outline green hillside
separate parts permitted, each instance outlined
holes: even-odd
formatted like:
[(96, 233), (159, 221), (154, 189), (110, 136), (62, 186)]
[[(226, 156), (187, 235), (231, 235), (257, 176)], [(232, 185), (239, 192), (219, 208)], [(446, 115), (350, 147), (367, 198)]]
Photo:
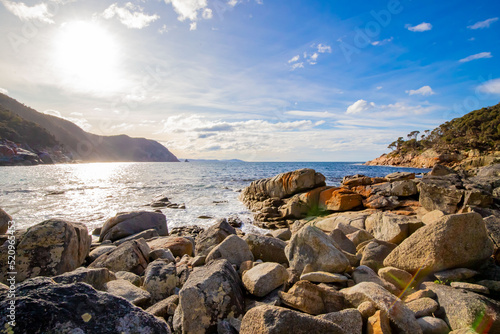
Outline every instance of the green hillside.
[(16, 143), (25, 143), (34, 149), (41, 149), (54, 146), (59, 144), (55, 137), (44, 128), (33, 122), (28, 121), (1, 106), (0, 107), (0, 139), (7, 139)]
[(387, 147), (395, 150), (387, 156), (411, 153), (420, 153), (430, 148), (434, 149), (437, 153), (451, 153), (461, 151), (478, 150), (481, 152), (500, 151), (500, 103), (494, 106), (473, 111), (459, 118), (454, 119), (441, 125), (432, 131), (427, 130), (422, 133), (414, 131), (409, 134), (406, 141), (402, 136)]

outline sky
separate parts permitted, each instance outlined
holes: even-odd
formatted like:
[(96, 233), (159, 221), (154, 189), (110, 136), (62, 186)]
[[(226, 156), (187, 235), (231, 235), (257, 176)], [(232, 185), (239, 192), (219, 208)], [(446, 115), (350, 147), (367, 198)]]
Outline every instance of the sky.
[(473, 110), (497, 104), (500, 100), (500, 4), (499, 0), (455, 1), (405, 0), (342, 1), (296, 0), (142, 0), (128, 1), (86, 0), (0, 0), (0, 91), (37, 110), (73, 121), (86, 131), (103, 135), (123, 134), (157, 140), (180, 158), (241, 159), (248, 161), (367, 161), (387, 152), (390, 143), (414, 130), (424, 132)]

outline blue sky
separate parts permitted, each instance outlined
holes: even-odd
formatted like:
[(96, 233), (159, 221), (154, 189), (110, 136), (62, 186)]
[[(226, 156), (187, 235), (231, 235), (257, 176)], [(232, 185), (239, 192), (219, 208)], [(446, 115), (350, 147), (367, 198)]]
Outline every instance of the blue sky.
[(181, 158), (237, 158), (256, 161), (365, 161), (386, 152), (389, 143), (413, 130), (424, 131), (475, 109), (496, 104), (500, 101), (500, 3), (494, 0), (462, 1), (392, 1), (196, 0), (150, 0), (134, 1), (54, 0), (18, 1), (0, 0), (0, 90), (35, 109), (71, 120), (90, 132), (108, 135), (123, 133), (158, 140)]

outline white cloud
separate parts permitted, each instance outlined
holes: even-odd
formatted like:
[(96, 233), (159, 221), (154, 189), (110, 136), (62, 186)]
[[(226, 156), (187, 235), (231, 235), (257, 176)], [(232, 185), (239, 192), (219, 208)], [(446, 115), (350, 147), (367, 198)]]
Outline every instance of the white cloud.
[(481, 92), (498, 95), (500, 95), (500, 78), (498, 79), (493, 79), (486, 82), (478, 87)]
[(491, 24), (499, 20), (499, 18), (497, 17), (496, 17), (481, 21), (477, 22), (474, 24), (466, 27), (473, 30), (480, 29), (489, 28)]
[(212, 9), (207, 8), (206, 7), (203, 11), (202, 17), (205, 19), (210, 19), (214, 16), (213, 15)]
[(165, 0), (166, 5), (167, 4), (171, 3), (174, 9), (178, 15), (178, 20), (182, 22), (188, 19), (195, 22), (198, 18), (198, 13), (203, 11), (207, 6), (207, 0)]
[(62, 118), (61, 113), (59, 111), (55, 110), (47, 110), (43, 112), (45, 114), (58, 117), (58, 118)]
[(463, 63), (468, 62), (474, 60), (486, 58), (492, 58), (491, 52), (484, 52), (476, 54), (475, 54), (459, 60), (459, 62)]
[(428, 86), (424, 86), (416, 90), (410, 90), (404, 91), (411, 96), (412, 95), (418, 95), (427, 96), (434, 95), (435, 93), (430, 86), (426, 85)]
[(371, 43), (374, 46), (380, 46), (384, 45), (393, 41), (394, 37), (390, 37), (390, 38), (379, 41), (375, 41)]
[(8, 93), (8, 90), (0, 87), (0, 92), (1, 94), (8, 95), (9, 91)]
[(325, 111), (326, 112), (311, 111), (291, 110), (290, 111), (286, 111), (285, 114), (294, 116), (310, 118), (332, 118), (336, 116), (335, 114)]
[(117, 3), (111, 5), (103, 12), (102, 16), (106, 19), (110, 19), (116, 16), (120, 21), (123, 24), (129, 28), (140, 29), (149, 26), (150, 23), (155, 21), (160, 18), (157, 14), (151, 15), (144, 14), (142, 8), (134, 5), (129, 2), (123, 7), (119, 7)]
[(432, 25), (429, 23), (424, 22), (420, 24), (415, 26), (412, 26), (408, 24), (405, 26), (409, 31), (416, 32), (421, 32), (428, 31), (432, 29)]
[(157, 31), (161, 34), (163, 34), (168, 32), (168, 28), (167, 28), (166, 24), (162, 24), (164, 25)]
[(237, 5), (238, 4), (238, 0), (230, 0), (226, 3), (230, 6), (233, 7)]
[(193, 31), (197, 29), (197, 22), (191, 22), (190, 25), (190, 31)]
[(331, 46), (320, 44), (318, 44), (317, 49), (319, 53), (331, 53), (332, 51)]
[(319, 53), (313, 53), (315, 54), (311, 55), (309, 59), (308, 60), (308, 61), (310, 65), (314, 65), (317, 64), (318, 54)]
[(300, 68), (304, 68), (304, 66), (303, 62), (298, 62), (300, 63), (294, 63), (291, 67), (291, 69), (292, 71), (297, 69)]
[(6, 9), (19, 18), (23, 21), (37, 20), (44, 23), (53, 24), (54, 22), (52, 18), (53, 14), (49, 12), (47, 4), (43, 3), (38, 4), (31, 7), (22, 2), (17, 2), (5, 0), (0, 0), (0, 2), (4, 5)]
[(346, 114), (357, 114), (368, 110), (374, 107), (375, 107), (375, 103), (371, 102), (370, 103), (362, 99), (360, 99), (348, 107), (346, 111)]
[(376, 89), (378, 90), (380, 90), (384, 87), (382, 86), (377, 86)]
[(297, 55), (293, 57), (289, 60), (288, 61), (289, 64), (296, 62), (301, 58), (299, 57), (301, 56)]

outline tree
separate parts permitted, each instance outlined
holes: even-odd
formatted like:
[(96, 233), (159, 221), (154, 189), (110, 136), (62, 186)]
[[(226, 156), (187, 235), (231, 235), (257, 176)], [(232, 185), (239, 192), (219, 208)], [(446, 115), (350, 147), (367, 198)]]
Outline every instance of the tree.
[(413, 139), (412, 138), (416, 140), (417, 137), (420, 132), (421, 131), (414, 131), (410, 132), (407, 136), (409, 139)]
[(393, 150), (397, 148), (397, 142), (395, 141), (391, 143), (388, 147), (389, 149)]

